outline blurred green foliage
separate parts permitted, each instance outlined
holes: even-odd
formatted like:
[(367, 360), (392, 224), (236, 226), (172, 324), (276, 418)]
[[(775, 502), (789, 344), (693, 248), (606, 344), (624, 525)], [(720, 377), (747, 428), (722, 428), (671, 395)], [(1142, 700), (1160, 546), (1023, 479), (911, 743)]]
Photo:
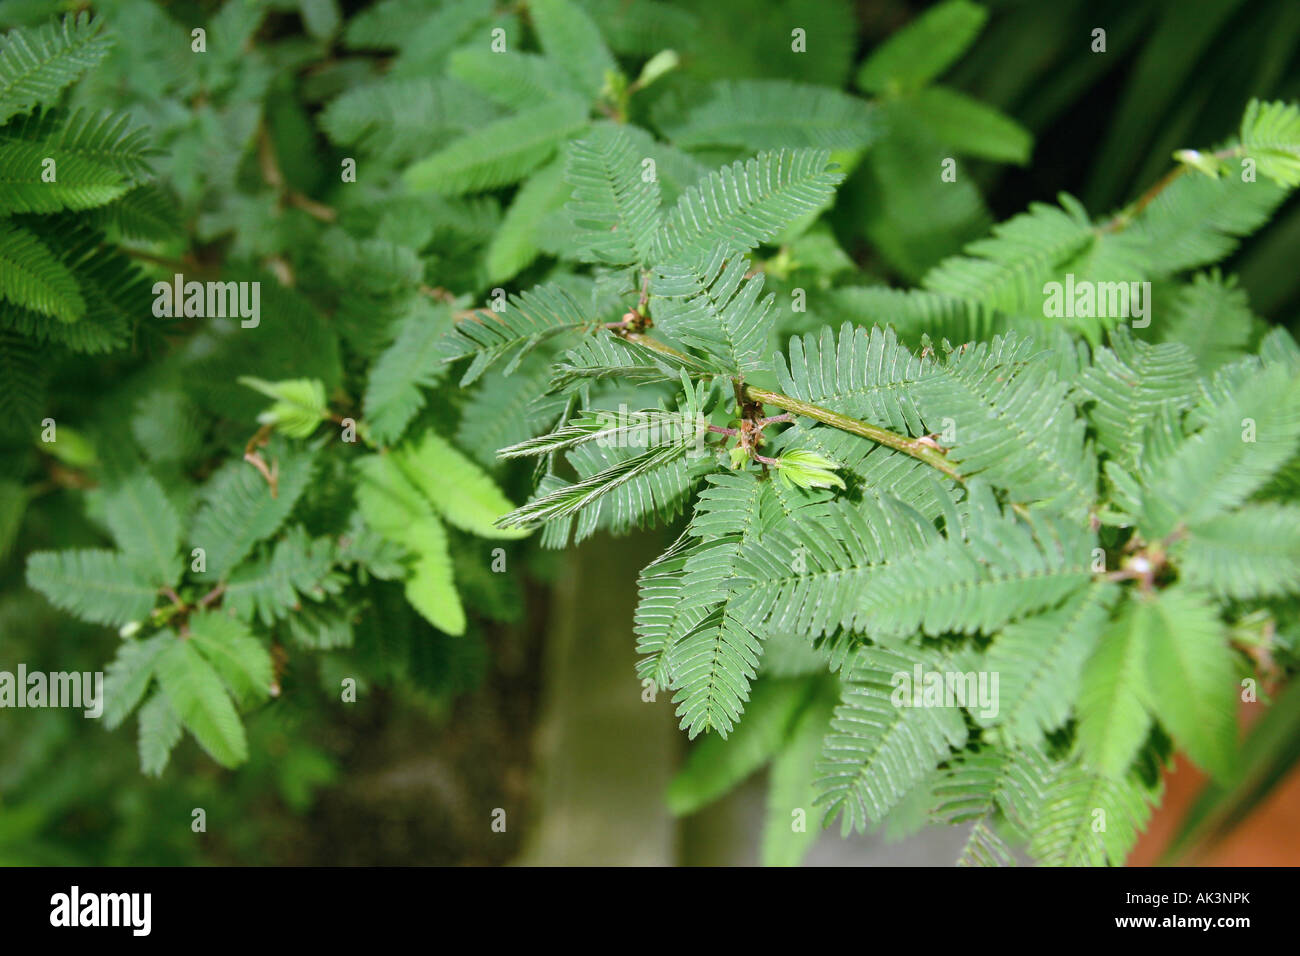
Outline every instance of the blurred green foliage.
[[(105, 670), (124, 642), (112, 630), (76, 622), (26, 586), (27, 557), (38, 551), (105, 548), (114, 527), (104, 494), (149, 474), (184, 519), (215, 498), (214, 474), (255, 475), (243, 457), (269, 401), (238, 379), (310, 381), (308, 410), (369, 423), (376, 449), (427, 434), (452, 443), (457, 468), (476, 462), (517, 502), (529, 491), (529, 469), (496, 465), (495, 449), (529, 438), (566, 409), (533, 399), (549, 379), (547, 344), (512, 377), (490, 369), (473, 389), (454, 390), (420, 361), (459, 313), (547, 279), (599, 306), (617, 302), (617, 290), (574, 271), (562, 173), (565, 144), (620, 119), (656, 161), (666, 203), (707, 171), (769, 147), (827, 147), (847, 174), (831, 210), (765, 258), (781, 338), (835, 321), (864, 281), (913, 282), (1027, 202), (1070, 189), (1095, 213), (1130, 201), (1165, 171), (1176, 146), (1218, 143), (1236, 129), (1246, 100), (1300, 97), (1300, 11), (1287, 0), (949, 3), (929, 62), (910, 57), (864, 69), (866, 56), (923, 13), (918, 3), (772, 0), (576, 0), (605, 43), (584, 42), (562, 2), (282, 0), (49, 2), (0, 0), (0, 29), (37, 30), (89, 5), (98, 26), (56, 91), (0, 117), (0, 149), (91, 142), (87, 117), (112, 114), (118, 168), (81, 170), (96, 191), (46, 211), (0, 198), (0, 246), (18, 228), (49, 245), (87, 308), (77, 321), (47, 332), (59, 304), (0, 300), (0, 668)], [(331, 422), (290, 450), (281, 436), (259, 452), (285, 469), (295, 453), (314, 456), (304, 493), (231, 559), (249, 573), (272, 565), (281, 546), (306, 564), (312, 541), (329, 556), (263, 612), (241, 615), (263, 646), (280, 693), (244, 709), (248, 761), (225, 771), (187, 739), (160, 780), (141, 775), (134, 738), (61, 710), (0, 714), (0, 862), (164, 863), (301, 861), (293, 842), (337, 839), (305, 825), (323, 790), (339, 786), (368, 742), (341, 745), (359, 724), (386, 736), (420, 733), (477, 739), (450, 720), (459, 700), (504, 694), (488, 644), (536, 642), (537, 608), (555, 563), (536, 538), (510, 545), (511, 574), (489, 572), (495, 545), (448, 520), (450, 579), (468, 614), (464, 637), (442, 633), (408, 601), (413, 556), (400, 541), (358, 543), (352, 449), (324, 438)], [(1256, 313), (1293, 328), (1300, 278), (1293, 266), (1300, 211), (1293, 197), (1225, 263)], [(154, 318), (149, 286), (178, 272), (193, 280), (261, 281), (264, 335), (243, 335), (234, 321)], [(792, 742), (775, 786), (796, 787), (824, 694), (777, 691), (764, 703)], [(1262, 325), (1216, 276), (1213, 292), (1252, 328), (1247, 340), (1219, 343), (1225, 357), (1257, 342)], [(340, 711), (338, 687), (346, 676), (359, 680), (367, 719)], [(911, 174), (950, 157), (962, 164), (957, 184)], [(187, 828), (194, 806), (229, 823), (200, 839)], [(178, 599), (192, 609), (217, 581), (190, 576)], [(678, 56), (649, 83), (638, 84), (644, 65), (668, 49)], [(794, 288), (821, 291), (805, 313), (788, 307)], [(643, 388), (604, 393), (608, 408), (641, 400)], [(38, 440), (44, 417), (59, 423), (55, 446)], [(510, 66), (499, 66), (490, 44), (503, 35)], [(1096, 27), (1106, 29), (1106, 52), (1090, 52)], [(466, 839), (461, 859), (492, 859)], [(578, 42), (588, 58), (557, 55)]]

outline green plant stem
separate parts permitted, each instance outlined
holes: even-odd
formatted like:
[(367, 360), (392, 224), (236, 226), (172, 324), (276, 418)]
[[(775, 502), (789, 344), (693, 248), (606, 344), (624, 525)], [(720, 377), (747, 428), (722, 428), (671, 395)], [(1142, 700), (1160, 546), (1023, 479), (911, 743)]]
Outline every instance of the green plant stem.
[[(1184, 162), (1169, 171), (1134, 202), (1099, 227), (1097, 231), (1110, 233), (1121, 231), (1129, 226), (1133, 220), (1175, 180), (1192, 168)], [(1242, 155), (1244, 151), (1243, 147), (1237, 146), (1215, 152), (1211, 154), (1215, 159), (1224, 160)]]
[[(783, 394), (751, 386), (739, 385), (750, 400), (781, 408), (786, 411), (810, 418), (903, 452), (941, 471), (953, 479), (961, 481), (961, 476), (940, 450), (919, 440), (884, 429), (841, 414), (817, 405), (799, 400)], [(691, 357), (649, 336), (639, 333), (627, 333), (626, 338), (646, 347), (681, 360), (694, 361)]]
[(623, 334), (627, 340), (632, 341), (640, 345), (690, 364), (698, 364), (695, 358), (685, 353), (679, 351), (645, 334), (636, 332), (627, 332)]
[(960, 481), (961, 476), (941, 451), (916, 439), (898, 434), (824, 408), (783, 394), (747, 385), (745, 394), (752, 400), (782, 408), (790, 412), (808, 417), (906, 453)]

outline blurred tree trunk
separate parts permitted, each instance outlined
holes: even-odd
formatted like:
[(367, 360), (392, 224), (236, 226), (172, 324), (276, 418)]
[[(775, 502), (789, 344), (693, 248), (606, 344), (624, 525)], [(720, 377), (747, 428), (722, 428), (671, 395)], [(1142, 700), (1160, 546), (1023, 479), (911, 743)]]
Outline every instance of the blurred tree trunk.
[[(685, 747), (685, 735), (677, 729), (669, 694), (660, 691), (657, 702), (645, 704), (635, 670), (635, 639), (632, 628), (637, 573), (664, 548), (667, 539), (648, 534), (616, 539), (601, 535), (566, 555), (566, 571), (553, 590), (542, 668), (541, 710), (535, 744), (531, 812), (524, 823), (523, 850), (515, 862), (524, 865), (757, 865), (766, 796), (765, 779), (759, 774), (717, 802), (680, 821), (669, 815), (663, 795)], [(967, 838), (963, 828), (931, 827), (903, 842), (890, 844), (877, 835), (841, 840), (836, 832), (818, 842), (807, 862), (821, 866), (951, 865)]]
[(665, 808), (664, 791), (677, 762), (680, 745), (668, 693), (659, 693), (656, 703), (644, 702), (635, 670), (635, 639), (632, 626), (637, 574), (658, 552), (658, 536), (643, 535), (614, 539), (602, 534), (568, 555), (566, 572), (555, 588), (542, 668), (542, 710), (537, 734), (533, 807), (518, 864), (527, 865), (669, 865), (676, 862), (677, 826)]

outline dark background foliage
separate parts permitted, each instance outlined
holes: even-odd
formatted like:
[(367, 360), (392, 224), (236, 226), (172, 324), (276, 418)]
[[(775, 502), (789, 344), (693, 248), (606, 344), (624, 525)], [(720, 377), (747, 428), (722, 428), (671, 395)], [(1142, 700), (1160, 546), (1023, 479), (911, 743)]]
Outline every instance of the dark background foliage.
[[(248, 719), (251, 761), (235, 772), (222, 771), (187, 741), (159, 781), (138, 773), (134, 738), (58, 712), (0, 715), (0, 862), (138, 863), (503, 863), (528, 850), (541, 860), (565, 832), (574, 847), (582, 841), (553, 818), (566, 807), (563, 779), (608, 772), (621, 747), (600, 734), (640, 734), (637, 753), (649, 761), (631, 770), (638, 794), (610, 794), (629, 830), (653, 831), (648, 859), (727, 859), (728, 823), (717, 815), (685, 824), (678, 843), (635, 815), (656, 801), (681, 746), (667, 723), (621, 725), (598, 712), (574, 711), (574, 690), (630, 678), (633, 578), (654, 544), (637, 536), (616, 544), (600, 539), (564, 556), (538, 554), (506, 595), (487, 582), (472, 604), (515, 607), (506, 621), (486, 620), (476, 641), (460, 643), (428, 630), (422, 659), (407, 662), (411, 687), (376, 686), (351, 710), (322, 704), (326, 675), (289, 665), (282, 699)], [(1131, 200), (1167, 170), (1175, 147), (1219, 142), (1233, 131), (1247, 98), (1300, 99), (1300, 6), (1291, 0), (1022, 0), (988, 0), (991, 18), (980, 38), (944, 81), (1014, 116), (1037, 138), (1028, 165), (973, 163), (982, 199), (956, 220), (936, 219), (923, 194), (891, 180), (888, 165), (862, 165), (843, 187), (831, 222), (842, 245), (866, 271), (901, 282), (1034, 201), (1067, 190), (1097, 214)], [(155, 97), (152, 85), (172, 55), (150, 24), (167, 23), (173, 39), (217, 14), (217, 3), (95, 4), (0, 0), (0, 28), (43, 22), (56, 13), (87, 8), (121, 20), (124, 42), (76, 94), (87, 102), (127, 108), (160, 135), (159, 176), (180, 202), (186, 227), (173, 248), (195, 272), (237, 273), (270, 259), (289, 260), (305, 286), (321, 264), (280, 254), (277, 243), (292, 244), (295, 221), (272, 221), (264, 195), (230, 192), (228, 204), (213, 203), (204, 190), (257, 177), (258, 155), (223, 155), (225, 130), (190, 121), (240, 82), (240, 66)], [(800, 61), (801, 79), (847, 88), (862, 57), (928, 5), (896, 1), (711, 0), (665, 4), (695, 12), (703, 26), (683, 50), (685, 70), (657, 96), (689, 96), (694, 84), (713, 78), (790, 77), (788, 62), (763, 52), (789, 40), (783, 22), (844, 24), (831, 48)], [(17, 659), (48, 670), (101, 668), (112, 651), (105, 633), (53, 612), (23, 584), (23, 556), (36, 548), (90, 544), (94, 535), (73, 503), (77, 482), (60, 463), (49, 463), (44, 486), (7, 555), (0, 551), (0, 666)], [(324, 101), (357, 76), (389, 65), (382, 54), (340, 62), (308, 45), (310, 23), (288, 3), (264, 20), (253, 40), (276, 53), (256, 68), (271, 71), (264, 102), (284, 181), (301, 197), (329, 198), (323, 172), (338, 151), (316, 129)], [(1224, 265), (1240, 277), (1255, 312), (1296, 332), (1300, 309), (1300, 200), (1294, 197)], [(185, 336), (144, 329), (121, 355), (72, 357), (49, 371), (52, 408), (71, 421)], [(342, 301), (346, 281), (336, 275), (321, 303), (344, 323), (383, 304), (383, 289), (361, 304)], [(919, 225), (905, 256), (881, 256), (875, 232), (902, 221)], [(439, 247), (449, 288), (454, 285), (469, 240), (454, 233)], [(576, 582), (603, 582), (599, 618), (574, 614)], [(598, 638), (625, 646), (572, 672), (580, 649)], [(647, 55), (677, 39), (673, 18), (663, 17), (660, 35), (641, 38)], [(486, 825), (491, 809), (519, 810), (504, 835)], [(570, 741), (589, 734), (593, 744), (558, 754), (546, 734)], [(1091, 30), (1107, 29), (1107, 53), (1087, 53)], [(208, 833), (190, 832), (193, 807), (207, 809)], [(256, 397), (232, 392), (213, 399), (259, 409)], [(346, 19), (370, 5), (349, 0), (341, 6)], [(609, 12), (619, 0), (592, 0), (592, 10)], [(214, 177), (211, 163), (233, 162), (232, 168)], [(511, 489), (522, 500), (527, 474)]]

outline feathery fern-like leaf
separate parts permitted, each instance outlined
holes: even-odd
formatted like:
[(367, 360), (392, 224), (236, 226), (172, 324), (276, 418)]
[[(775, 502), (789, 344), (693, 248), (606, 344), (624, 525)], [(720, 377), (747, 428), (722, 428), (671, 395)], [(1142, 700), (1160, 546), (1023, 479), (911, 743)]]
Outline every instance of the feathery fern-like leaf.
[(40, 145), (43, 156), (76, 157), (103, 169), (112, 170), (129, 182), (141, 182), (149, 172), (149, 161), (157, 152), (150, 142), (146, 128), (133, 126), (128, 114), (77, 110), (69, 115), (57, 110), (46, 110), (18, 119), (0, 128), (0, 144), (25, 143)]
[(1029, 845), (1029, 853), (1045, 865), (1086, 866), (1122, 865), (1150, 814), (1149, 797), (1142, 785), (1131, 778), (1115, 778), (1070, 767), (1059, 772), (1043, 801)]
[(875, 586), (875, 581), (896, 563), (905, 560), (940, 537), (930, 522), (902, 503), (884, 496), (877, 499), (865, 498), (856, 507), (840, 501), (824, 511), (813, 512), (814, 519), (780, 523), (739, 551), (733, 568), (737, 582), (753, 582), (743, 597), (743, 614), (755, 626), (814, 637), (832, 633), (838, 627), (860, 629), (860, 604)]
[(400, 320), (394, 341), (371, 366), (363, 401), (365, 418), (373, 438), (378, 442), (387, 443), (397, 440), (426, 401), (421, 390), (437, 384), (445, 375), (446, 369), (440, 349), (444, 337), (451, 328), (450, 309), (444, 305), (427, 305), (420, 301), (412, 306), (406, 316)]
[(73, 274), (30, 231), (0, 218), (0, 297), (20, 306), (53, 316), (64, 322), (75, 322), (86, 313), (86, 305)]
[(427, 430), (409, 444), (390, 453), (388, 457), (412, 485), (421, 492), (447, 523), (481, 537), (496, 538), (516, 538), (525, 535), (521, 530), (504, 530), (494, 523), (513, 508), (492, 478), (433, 430)]
[(857, 86), (869, 92), (881, 93), (894, 88), (910, 89), (919, 87), (940, 74), (959, 58), (979, 33), (988, 15), (986, 8), (969, 0), (947, 0), (917, 17), (874, 50), (857, 72)]
[(1121, 327), (1112, 333), (1109, 347), (1095, 348), (1092, 363), (1081, 372), (1076, 389), (1092, 404), (1088, 411), (1100, 446), (1128, 468), (1138, 464), (1145, 432), (1153, 416), (1164, 407), (1175, 413), (1185, 410), (1194, 401), (1195, 371), (1193, 353), (1184, 345), (1174, 341), (1153, 345), (1138, 339)]
[(1091, 578), (1089, 564), (1095, 539), (1075, 523), (1056, 520), (1046, 513), (1031, 526), (1003, 517), (986, 485), (970, 483), (972, 518), (964, 537), (951, 536), (889, 564), (872, 578), (871, 585), (857, 598), (856, 621), (873, 639), (903, 639), (917, 632), (936, 635), (953, 630), (990, 633), (1023, 614), (1049, 607), (1085, 585)]
[(500, 52), (467, 48), (454, 51), (448, 59), (448, 73), (502, 106), (511, 109), (523, 109), (544, 104), (559, 95), (581, 98), (585, 92), (557, 60), (546, 56), (514, 50)]
[(1039, 744), (1045, 734), (1062, 725), (1071, 716), (1083, 669), (1107, 625), (1109, 608), (1118, 600), (1118, 586), (1101, 581), (1072, 593), (1059, 607), (1015, 621), (998, 633), (985, 653), (983, 669), (999, 675), (1000, 708), (996, 717), (976, 716), (981, 724), (998, 727), (1008, 741), (1031, 746)]
[(248, 621), (256, 619), (269, 626), (300, 605), (301, 596), (319, 600), (342, 589), (343, 580), (331, 570), (335, 555), (329, 538), (311, 540), (302, 526), (292, 526), (275, 544), (269, 556), (258, 556), (243, 562), (230, 573), (222, 598), (223, 606), (232, 609), (239, 618)]
[(141, 470), (110, 486), (104, 494), (104, 509), (105, 519), (119, 548), (148, 568), (156, 587), (175, 585), (183, 570), (179, 549), (181, 538), (180, 518), (156, 479), (146, 471)]
[(1175, 545), (1180, 578), (1189, 585), (1223, 598), (1248, 599), (1278, 596), (1300, 592), (1300, 506), (1275, 502), (1247, 504), (1230, 513), (1193, 524), (1187, 528), (1186, 538)]
[(1153, 539), (1169, 534), (1180, 520), (1190, 524), (1213, 518), (1237, 506), (1262, 486), (1300, 449), (1300, 382), (1285, 367), (1277, 366), (1260, 370), (1227, 396), (1206, 399), (1203, 405), (1204, 426), (1186, 438), (1158, 463), (1153, 463), (1147, 479), (1140, 527)]
[(590, 98), (594, 99), (605, 84), (606, 74), (618, 68), (604, 41), (599, 29), (582, 7), (571, 0), (532, 0), (530, 11), (542, 48), (548, 58), (560, 65)]
[(919, 91), (905, 101), (907, 107), (938, 141), (951, 148), (954, 153), (1001, 162), (1024, 164), (1028, 161), (1033, 143), (1033, 136), (1012, 118), (983, 102), (958, 91), (935, 85)]
[(644, 569), (638, 579), (638, 599), (634, 617), (637, 653), (641, 655), (637, 663), (637, 676), (643, 680), (651, 680), (657, 689), (667, 689), (672, 682), (668, 652), (685, 634), (693, 632), (710, 611), (707, 607), (684, 604), (684, 565), (692, 552), (684, 537)]
[(925, 434), (925, 428), (911, 388), (932, 372), (930, 362), (916, 357), (899, 343), (893, 330), (876, 326), (868, 330), (846, 323), (840, 328), (838, 342), (831, 327), (824, 327), (818, 336), (810, 334), (789, 340), (788, 359), (778, 359), (775, 373), (784, 394), (857, 418), (912, 434)]
[(997, 866), (1014, 865), (1016, 861), (1006, 843), (997, 833), (1001, 828), (1022, 836), (1033, 831), (1039, 809), (1054, 781), (1056, 769), (1045, 754), (1033, 747), (963, 753), (942, 770), (934, 786), (932, 814), (935, 819), (950, 825), (958, 825), (973, 822), (972, 832), (957, 862), (959, 866)]
[(247, 741), (242, 723), (218, 673), (191, 642), (177, 639), (168, 645), (157, 657), (154, 666), (159, 685), (184, 727), (189, 730), (207, 753), (221, 765), (230, 768), (244, 762), (248, 757)]
[(102, 21), (95, 20), (88, 14), (77, 14), (32, 30), (16, 29), (5, 35), (0, 51), (0, 123), (35, 106), (51, 104), (64, 88), (72, 83), (86, 70), (98, 63), (108, 50), (110, 40), (101, 31)]
[(27, 583), (40, 592), (54, 605), (88, 622), (118, 627), (146, 618), (156, 603), (159, 587), (138, 561), (118, 552), (102, 550), (35, 551), (27, 560)]
[(511, 352), (515, 353), (505, 367), (507, 374), (517, 368), (525, 355), (546, 340), (564, 332), (595, 328), (598, 322), (573, 296), (559, 285), (546, 284), (510, 297), (503, 311), (498, 313), (482, 310), (456, 323), (455, 328), (444, 340), (444, 356), (451, 359), (472, 355), (474, 359), (460, 381), (462, 387), (472, 383), (489, 366)]
[(912, 393), (932, 430), (949, 433), (948, 456), (967, 475), (977, 474), (1010, 492), (1019, 502), (1042, 501), (1075, 516), (1085, 513), (1096, 498), (1097, 462), (1086, 437), (1086, 424), (1069, 400), (1070, 385), (1060, 380), (1045, 355), (1034, 355), (1028, 341), (1008, 335), (960, 352), (937, 364)]
[(103, 694), (104, 698), (103, 718), (109, 730), (118, 727), (143, 698), (153, 679), (155, 659), (175, 637), (171, 632), (164, 631), (143, 640), (125, 640), (120, 646), (116, 656), (106, 669)]
[[(31, 434), (38, 428), (42, 418), (48, 374), (48, 363), (43, 361), (39, 349), (28, 337), (0, 330), (0, 378), (5, 383), (0, 390), (0, 434)], [(10, 307), (0, 302), (0, 323), (4, 322)]]
[(688, 449), (678, 443), (655, 446), (646, 452), (621, 458), (609, 467), (536, 498), (499, 519), (498, 525), (505, 529), (524, 528), (573, 515), (618, 489), (630, 485), (640, 489), (651, 501), (655, 509), (668, 505), (676, 496), (679, 485), (674, 480), (665, 486), (654, 480), (656, 473), (678, 469)]
[(840, 817), (844, 834), (880, 821), (908, 790), (967, 740), (967, 732), (959, 708), (910, 706), (893, 702), (900, 685), (894, 675), (911, 675), (918, 664), (926, 671), (944, 671), (941, 659), (912, 648), (902, 651), (863, 647), (846, 669), (842, 699), (824, 743), (823, 756), (818, 766), (818, 804), (825, 805), (827, 821)]
[(1102, 635), (1095, 650), (1084, 666), (1078, 696), (1078, 741), (1083, 760), (1102, 775), (1119, 779), (1125, 774), (1150, 727), (1150, 719), (1144, 706), (1147, 650), (1144, 612), (1135, 601), (1124, 601), (1112, 622)]
[(749, 262), (738, 255), (725, 262), (715, 255), (706, 268), (673, 265), (656, 268), (652, 282), (651, 307), (655, 322), (668, 335), (704, 352), (722, 368), (734, 374), (763, 368), (772, 319), (771, 310), (775, 296), (771, 294), (759, 301), (764, 282), (762, 274), (746, 278)]
[(751, 151), (785, 148), (857, 149), (869, 145), (882, 132), (874, 107), (863, 100), (827, 87), (784, 80), (724, 80), (715, 83), (680, 116), (662, 116), (659, 123), (670, 140), (683, 149), (730, 147)]
[(410, 481), (390, 456), (370, 455), (360, 460), (357, 466), (360, 476), (356, 494), (359, 509), (369, 527), (388, 540), (403, 547), (412, 554), (404, 579), (406, 599), (431, 624), (449, 634), (462, 635), (468, 625), (465, 613), (456, 590), (445, 528), (427, 499)]
[(160, 776), (168, 763), (171, 753), (183, 735), (183, 726), (165, 693), (159, 690), (140, 708), (138, 716), (139, 733), (138, 740), (138, 751), (142, 773), (150, 776)]
[(568, 97), (558, 97), (552, 101), (490, 123), (456, 140), (441, 150), (409, 167), (404, 175), (408, 185), (417, 192), (431, 191), (450, 196), (483, 191), (517, 182), (552, 156), (562, 142), (587, 124), (587, 108), (581, 101)]
[(967, 299), (1008, 312), (1041, 312), (1043, 305), (1043, 285), (1062, 266), (1095, 240), (1086, 210), (1071, 196), (1060, 194), (1061, 207), (1031, 202), (1028, 211), (994, 227), (992, 237), (970, 242), (963, 255), (944, 259), (924, 276), (923, 284), (926, 289)]
[(659, 226), (660, 189), (657, 177), (646, 178), (639, 158), (634, 153), (632, 140), (618, 127), (597, 126), (588, 136), (569, 145), (564, 178), (574, 189), (566, 209), (581, 233), (579, 255), (591, 261), (610, 265), (649, 264), (653, 240)]
[(313, 456), (310, 452), (292, 448), (286, 443), (275, 442), (263, 455), (271, 467), (276, 468), (277, 484), (274, 496), (267, 482), (254, 466), (242, 460), (231, 461), (221, 467), (210, 479), (201, 493), (201, 500), (187, 544), (204, 549), (206, 557), (206, 579), (217, 579), (225, 576), (248, 554), (256, 543), (274, 533), (285, 520), (310, 481), (313, 469)]
[(1263, 102), (1253, 99), (1248, 104), (1241, 123), (1240, 138), (1247, 155), (1257, 160), (1260, 172), (1279, 183), (1289, 187), (1300, 185), (1300, 107), (1279, 101)]
[(829, 151), (822, 148), (790, 151), (764, 152), (746, 162), (737, 162), (705, 177), (685, 192), (664, 219), (655, 238), (653, 258), (658, 266), (672, 262), (713, 263), (718, 256), (743, 254), (772, 239), (797, 220), (831, 201), (834, 186), (844, 179), (842, 173), (828, 169)]
[(1151, 710), (1192, 760), (1219, 780), (1227, 779), (1234, 765), (1236, 750), (1236, 706), (1238, 691), (1234, 663), (1224, 627), (1213, 607), (1190, 591), (1178, 586), (1164, 590), (1152, 599), (1137, 599), (1140, 626), (1144, 632), (1146, 685), (1144, 696)]
[(214, 669), (234, 700), (242, 706), (265, 699), (270, 695), (274, 677), (271, 656), (262, 643), (255, 638), (244, 623), (221, 613), (208, 610), (192, 615), (188, 622), (190, 642)]

